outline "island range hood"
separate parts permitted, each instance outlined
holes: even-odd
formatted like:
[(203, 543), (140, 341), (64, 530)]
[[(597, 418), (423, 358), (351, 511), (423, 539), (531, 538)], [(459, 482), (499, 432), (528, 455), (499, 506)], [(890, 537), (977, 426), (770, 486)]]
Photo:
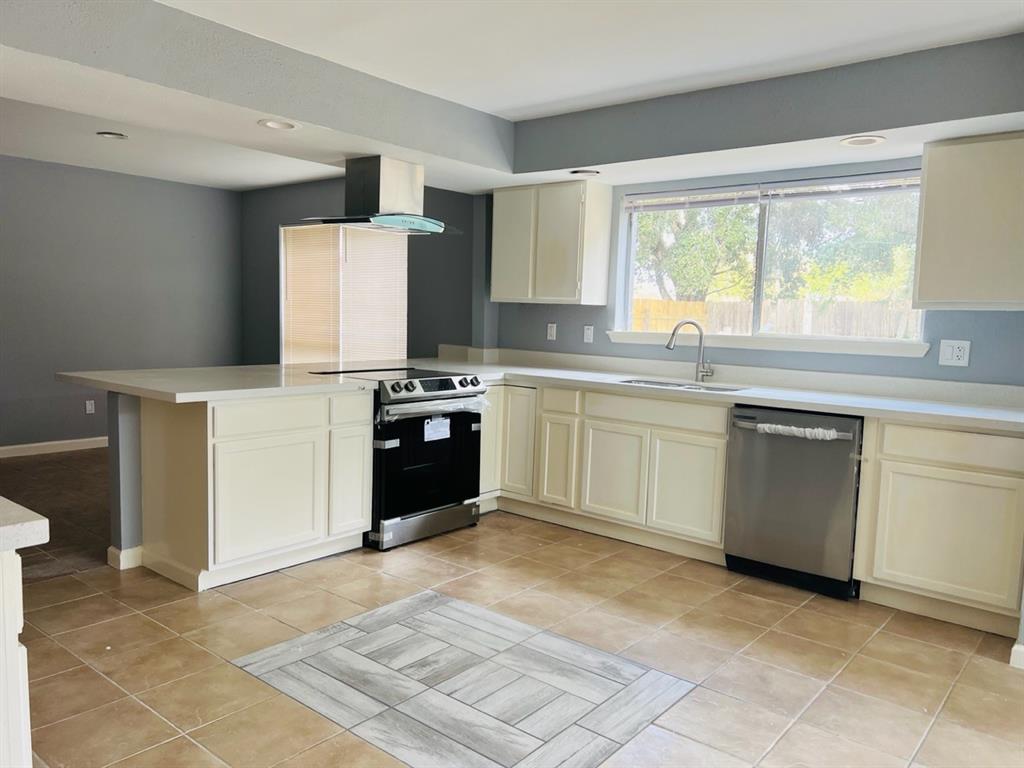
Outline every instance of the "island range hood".
[(442, 222), (423, 215), (424, 171), (422, 166), (382, 156), (370, 156), (346, 160), (344, 215), (311, 217), (303, 221), (367, 229), (400, 235), (440, 234), (453, 231)]

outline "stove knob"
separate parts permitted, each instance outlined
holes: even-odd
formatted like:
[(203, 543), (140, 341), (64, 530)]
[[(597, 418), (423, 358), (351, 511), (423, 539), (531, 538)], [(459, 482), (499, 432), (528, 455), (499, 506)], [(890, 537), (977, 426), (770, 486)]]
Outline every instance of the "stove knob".
[(469, 384), (469, 380), (464, 377), (460, 379), (459, 378), (458, 385), (461, 387), (467, 387)]
[(405, 391), (409, 392), (413, 392), (416, 388), (415, 382), (411, 381), (406, 381), (404, 385)]
[(398, 393), (402, 391), (402, 383), (395, 381), (390, 386), (390, 390), (394, 393)]
[(477, 376), (473, 376), (470, 380), (471, 385), (475, 387), (480, 385), (480, 380)]

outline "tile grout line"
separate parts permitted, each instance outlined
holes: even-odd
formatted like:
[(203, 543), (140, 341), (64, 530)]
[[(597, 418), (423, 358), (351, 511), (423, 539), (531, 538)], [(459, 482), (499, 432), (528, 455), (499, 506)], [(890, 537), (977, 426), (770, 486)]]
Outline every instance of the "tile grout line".
[(912, 764), (923, 747), (927, 739), (938, 720), (957, 683), (970, 663), (970, 661), (985, 635), (983, 633), (978, 639), (970, 653), (966, 655), (964, 663), (952, 681), (944, 696), (936, 708), (935, 713), (931, 719), (910, 757), (907, 764)]
[[(851, 653), (845, 663), (832, 675), (800, 710), (796, 714), (762, 754), (753, 762), (753, 766), (759, 766), (762, 762), (800, 720), (800, 719), (820, 697), (853, 660), (863, 647), (876, 635), (881, 631), (883, 626), (891, 620), (891, 615), (882, 625), (875, 629), (873, 633), (864, 642), (856, 652)], [(813, 596), (807, 600), (813, 600)]]
[[(79, 659), (83, 662), (81, 666), (85, 666), (114, 686), (121, 690), (125, 695), (118, 699), (83, 711), (44, 726), (39, 726), (39, 728), (45, 728), (69, 720), (73, 718), (99, 709), (126, 699), (130, 699), (139, 704), (173, 729), (176, 733), (168, 739), (152, 744), (148, 745), (134, 753), (120, 757), (105, 765), (111, 765), (121, 760), (124, 760), (146, 751), (163, 745), (183, 736), (187, 738), (197, 746), (212, 755), (217, 759), (221, 760), (217, 755), (200, 744), (188, 735), (189, 731), (186, 731), (180, 728), (146, 703), (140, 699), (136, 693), (132, 693), (97, 668), (88, 659)], [(110, 619), (106, 621), (114, 621), (134, 614), (143, 616), (152, 621), (153, 621), (173, 634), (173, 638), (166, 638), (139, 646), (137, 648), (145, 648), (167, 640), (179, 638), (215, 656), (225, 663), (231, 664), (231, 661), (222, 657), (181, 634), (149, 617), (143, 612), (128, 606), (132, 612), (116, 619)], [(72, 650), (62, 643), (54, 635), (46, 635), (59, 646), (76, 658), (80, 658)], [(197, 672), (193, 672), (163, 683), (161, 685), (175, 682), (205, 670), (200, 670)], [(209, 722), (212, 723), (248, 708), (247, 706)], [(171, 601), (171, 602), (149, 608), (148, 610), (153, 610), (157, 608), (172, 604), (179, 601)], [(153, 686), (137, 693), (144, 693), (160, 686)], [(98, 623), (86, 626), (93, 627), (106, 622), (98, 622)], [(196, 595), (192, 595), (181, 599), (183, 600), (188, 599)], [(209, 724), (205, 723), (194, 730)], [(261, 701), (265, 701), (274, 697), (269, 697)], [(212, 622), (209, 626), (220, 622)], [(130, 651), (124, 651), (121, 653), (126, 653)], [(83, 627), (79, 629), (85, 629), (87, 627)], [(279, 691), (277, 695), (282, 695)], [(226, 595), (224, 596), (234, 600)], [(67, 630), (70, 632), (75, 630)], [(33, 727), (33, 731), (37, 730)], [(202, 594), (197, 592), (196, 594)], [(262, 702), (256, 702), (257, 704)]]

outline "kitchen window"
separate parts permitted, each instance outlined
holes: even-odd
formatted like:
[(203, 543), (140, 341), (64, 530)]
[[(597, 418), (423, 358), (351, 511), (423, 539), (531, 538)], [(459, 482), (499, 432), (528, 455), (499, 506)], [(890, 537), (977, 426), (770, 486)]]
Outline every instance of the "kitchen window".
[(343, 363), (376, 360), (404, 359), (407, 355), (407, 237), (331, 225), (290, 226), (281, 228), (281, 362), (286, 363), (330, 362)]
[(682, 318), (696, 319), (723, 346), (923, 355), (928, 347), (920, 342), (923, 312), (911, 308), (919, 197), (919, 176), (854, 177), (796, 185), (756, 185), (725, 190), (626, 195), (629, 264), (626, 307), (621, 331), (610, 334), (614, 340), (656, 344)]

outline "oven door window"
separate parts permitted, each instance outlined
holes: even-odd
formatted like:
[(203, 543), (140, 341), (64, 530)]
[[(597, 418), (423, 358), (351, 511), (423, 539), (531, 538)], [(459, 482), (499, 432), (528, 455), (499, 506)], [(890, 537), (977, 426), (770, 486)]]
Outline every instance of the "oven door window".
[(480, 415), (475, 413), (456, 413), (437, 417), (415, 417), (377, 425), (376, 440), (393, 447), (375, 449), (375, 515), (380, 519), (402, 517), (462, 503), (479, 495), (480, 427)]

